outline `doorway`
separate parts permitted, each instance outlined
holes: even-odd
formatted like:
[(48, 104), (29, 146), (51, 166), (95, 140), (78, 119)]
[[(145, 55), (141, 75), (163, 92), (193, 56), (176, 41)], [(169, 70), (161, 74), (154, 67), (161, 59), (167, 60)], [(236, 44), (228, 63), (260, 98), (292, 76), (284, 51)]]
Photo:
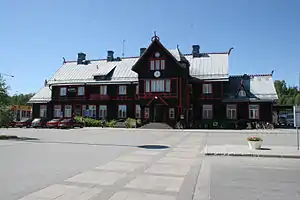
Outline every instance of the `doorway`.
[(153, 121), (156, 122), (162, 122), (166, 121), (166, 107), (163, 105), (155, 105), (154, 108), (154, 117)]

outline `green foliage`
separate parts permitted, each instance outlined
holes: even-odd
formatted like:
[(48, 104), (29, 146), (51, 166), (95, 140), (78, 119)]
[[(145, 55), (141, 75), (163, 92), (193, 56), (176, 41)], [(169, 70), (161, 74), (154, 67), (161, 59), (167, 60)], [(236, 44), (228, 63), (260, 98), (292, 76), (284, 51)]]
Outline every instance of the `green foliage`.
[(30, 99), (30, 98), (34, 96), (34, 93), (30, 93), (28, 94), (16, 94), (10, 97), (10, 104), (15, 105), (27, 105), (27, 103)]
[(276, 80), (274, 83), (278, 97), (278, 104), (281, 105), (289, 105), (300, 104), (299, 101), (300, 103), (299, 97), (300, 93), (297, 89), (297, 87), (290, 87), (292, 86), (287, 87), (287, 85), (285, 81), (283, 80)]
[(298, 96), (295, 97), (295, 101), (293, 102), (297, 105), (300, 105), (300, 93), (296, 95)]
[(0, 76), (0, 127), (5, 126), (7, 126), (9, 122), (11, 122), (13, 119), (13, 114), (11, 110), (9, 108), (9, 103), (8, 88), (9, 88), (6, 84), (5, 80), (3, 79), (1, 75)]
[(85, 118), (83, 119), (86, 127), (101, 127), (101, 122), (98, 120), (90, 118)]
[(107, 127), (112, 127), (112, 128), (116, 126), (117, 121), (115, 120), (110, 120), (112, 121), (107, 121), (105, 125)]
[(0, 127), (7, 126), (8, 126), (9, 123), (13, 121), (13, 113), (8, 107), (4, 107), (0, 105)]
[(136, 124), (137, 124), (135, 119), (131, 118), (127, 118), (125, 122), (126, 128), (136, 128)]

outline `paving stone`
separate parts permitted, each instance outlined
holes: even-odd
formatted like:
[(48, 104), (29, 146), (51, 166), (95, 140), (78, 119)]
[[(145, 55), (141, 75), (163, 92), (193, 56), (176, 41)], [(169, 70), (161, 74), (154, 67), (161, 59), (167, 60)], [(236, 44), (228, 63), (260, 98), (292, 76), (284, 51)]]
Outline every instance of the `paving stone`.
[(153, 165), (144, 172), (149, 173), (160, 174), (171, 175), (184, 176), (189, 172), (190, 168), (190, 166), (186, 165), (177, 165), (175, 166), (171, 164), (155, 164)]
[(108, 185), (112, 185), (118, 180), (125, 177), (127, 175), (123, 173), (112, 172), (104, 171), (87, 171), (70, 178), (66, 181), (72, 182), (85, 183), (91, 184)]
[(138, 155), (124, 155), (126, 156), (122, 156), (116, 159), (118, 161), (133, 162), (150, 162), (153, 157), (152, 156)]
[(87, 200), (91, 199), (101, 193), (102, 189), (98, 188), (91, 188), (89, 189), (84, 192), (80, 194), (68, 194), (61, 196), (57, 198), (54, 199), (57, 200)]
[(131, 191), (121, 191), (116, 193), (108, 200), (174, 200), (177, 198), (173, 196), (162, 195), (159, 195), (147, 193)]
[(74, 186), (67, 185), (55, 184), (33, 193), (32, 193), (29, 195), (20, 199), (20, 200), (39, 199), (55, 199), (61, 196), (69, 194), (78, 195), (89, 189), (89, 188)]
[(144, 166), (144, 164), (142, 163), (133, 163), (123, 162), (113, 161), (104, 165), (101, 165), (95, 168), (96, 169), (103, 170), (116, 171), (127, 172), (131, 172), (140, 167)]
[(190, 166), (194, 164), (196, 160), (196, 159), (181, 158), (173, 157), (164, 157), (162, 158), (156, 162), (159, 163), (174, 164), (183, 165), (190, 165)]
[(162, 191), (169, 191), (178, 192), (184, 179), (183, 177), (170, 177), (164, 176), (144, 175), (140, 175), (125, 186), (125, 187), (129, 188), (142, 189), (146, 189)]

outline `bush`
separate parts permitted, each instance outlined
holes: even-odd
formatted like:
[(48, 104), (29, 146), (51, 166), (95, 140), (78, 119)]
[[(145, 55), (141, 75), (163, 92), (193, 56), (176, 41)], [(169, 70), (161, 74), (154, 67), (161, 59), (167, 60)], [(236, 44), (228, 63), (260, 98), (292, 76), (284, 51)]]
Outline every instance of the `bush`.
[(10, 109), (6, 107), (2, 107), (2, 105), (0, 105), (0, 127), (5, 127), (5, 126), (7, 127), (12, 120), (13, 122), (13, 113)]
[(101, 122), (98, 120), (90, 118), (84, 118), (84, 122), (86, 127), (101, 127)]
[(131, 118), (127, 118), (125, 122), (126, 129), (127, 128), (136, 128), (137, 123), (135, 119)]
[(253, 136), (249, 137), (246, 139), (249, 141), (263, 141), (261, 137)]
[(112, 120), (110, 121), (106, 121), (106, 122), (105, 126), (108, 127), (115, 127), (117, 122), (116, 120)]

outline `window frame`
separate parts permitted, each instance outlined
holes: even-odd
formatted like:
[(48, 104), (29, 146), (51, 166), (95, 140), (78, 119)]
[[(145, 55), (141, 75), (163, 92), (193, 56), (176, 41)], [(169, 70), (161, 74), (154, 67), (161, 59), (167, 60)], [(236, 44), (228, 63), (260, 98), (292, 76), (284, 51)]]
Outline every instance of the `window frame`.
[[(77, 96), (84, 96), (85, 94), (85, 87), (83, 86), (79, 86), (77, 89)], [(81, 89), (83, 90), (80, 90)], [(81, 92), (82, 92), (82, 93), (81, 94)]]
[(145, 82), (145, 93), (170, 93), (171, 91), (171, 79), (146, 79)]
[(140, 119), (141, 117), (141, 108), (140, 104), (136, 104), (135, 107), (135, 117), (136, 119)]
[[(46, 118), (47, 116), (47, 105), (40, 105), (39, 108), (40, 109), (39, 112), (40, 110), (39, 114), (40, 118)], [(43, 109), (44, 112), (42, 112)]]
[(166, 66), (166, 61), (165, 57), (162, 57), (158, 58), (153, 58), (149, 60), (149, 70), (152, 71), (158, 71), (165, 70)]
[[(127, 95), (127, 85), (119, 85), (118, 88), (118, 95)], [(125, 92), (123, 93), (124, 92), (120, 93), (122, 91), (121, 88), (125, 88)]]
[[(244, 90), (240, 90), (238, 94), (238, 96), (242, 97), (246, 97), (246, 91)], [(242, 93), (242, 94), (241, 95), (241, 93)]]
[[(249, 116), (249, 119), (258, 120), (260, 119), (260, 105), (258, 104), (249, 104), (248, 110), (249, 114), (248, 112)], [(251, 116), (251, 110), (253, 110), (254, 116)], [(251, 106), (256, 106), (256, 108), (251, 108)], [(255, 115), (256, 111), (257, 113), (257, 118)]]
[(60, 95), (61, 97), (66, 96), (67, 96), (67, 87), (60, 87)]
[[(61, 112), (62, 106), (57, 104), (53, 106), (53, 117), (56, 118), (60, 118), (61, 116)], [(58, 115), (56, 116), (58, 110), (59, 110)], [(59, 109), (58, 108), (59, 106)]]
[(145, 107), (147, 108), (144, 108), (144, 117), (145, 119), (149, 119), (150, 117), (150, 111), (149, 107)]
[[(123, 104), (119, 104), (118, 107), (118, 118), (122, 119), (127, 118), (127, 105)], [(119, 108), (123, 108), (121, 107), (125, 107), (125, 113), (124, 115), (123, 110), (122, 113), (120, 116), (120, 110), (122, 110), (122, 109)]]
[[(64, 117), (67, 118), (71, 118), (72, 116), (72, 105), (68, 104), (66, 105), (64, 105)], [(66, 108), (68, 107), (71, 109), (68, 109), (68, 113), (69, 112), (68, 114)], [(69, 114), (71, 115), (66, 115)]]
[(136, 95), (140, 94), (139, 93), (139, 84), (137, 84), (135, 88), (136, 92)]
[[(237, 104), (226, 104), (226, 115), (227, 119), (233, 119), (233, 120), (237, 119)], [(236, 108), (229, 108), (230, 106), (234, 106)], [(235, 115), (233, 118), (233, 111), (235, 111)]]
[(203, 83), (202, 86), (202, 93), (206, 95), (208, 94), (212, 94), (213, 92), (212, 87), (212, 83)]
[[(213, 104), (203, 104), (202, 107), (202, 118), (205, 119), (213, 119)], [(212, 109), (208, 109), (204, 107), (209, 107), (207, 106), (211, 106), (211, 108)], [(207, 111), (210, 111), (211, 110), (211, 117), (209, 116), (209, 112)], [(207, 115), (208, 116), (205, 115), (206, 113)]]
[[(107, 117), (107, 105), (99, 105), (99, 118), (102, 119), (106, 119)], [(101, 112), (103, 115), (104, 116), (101, 116)], [(106, 109), (101, 109), (101, 108), (105, 108)]]
[[(107, 85), (100, 85), (99, 91), (100, 95), (105, 96), (107, 95)], [(103, 88), (105, 89), (102, 89)], [(102, 92), (103, 92), (103, 93), (102, 94)]]
[[(92, 118), (96, 118), (97, 116), (97, 106), (93, 104), (89, 104), (88, 107), (89, 113), (89, 117)], [(90, 109), (90, 107), (96, 108), (94, 109)], [(92, 115), (95, 114), (95, 116)]]

